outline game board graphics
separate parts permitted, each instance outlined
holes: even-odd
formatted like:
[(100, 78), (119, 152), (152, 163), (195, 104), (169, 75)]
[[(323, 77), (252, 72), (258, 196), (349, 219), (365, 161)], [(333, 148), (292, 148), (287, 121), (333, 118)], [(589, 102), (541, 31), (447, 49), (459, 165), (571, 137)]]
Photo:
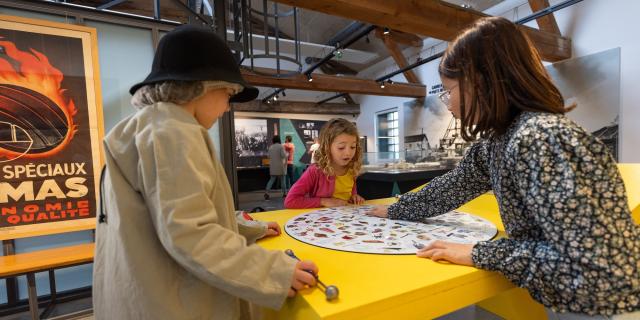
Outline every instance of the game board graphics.
[(442, 240), (460, 243), (473, 243), (492, 239), (497, 233), (497, 229), (493, 223), (476, 216), (455, 210), (436, 217), (428, 218), (423, 222), (414, 222), (374, 217), (365, 214), (374, 207), (370, 206), (343, 206), (345, 207), (326, 208), (295, 216), (286, 223), (285, 230), (290, 236), (302, 242), (316, 246), (331, 249), (351, 252), (381, 254), (415, 254), (419, 247), (426, 245), (435, 240)]

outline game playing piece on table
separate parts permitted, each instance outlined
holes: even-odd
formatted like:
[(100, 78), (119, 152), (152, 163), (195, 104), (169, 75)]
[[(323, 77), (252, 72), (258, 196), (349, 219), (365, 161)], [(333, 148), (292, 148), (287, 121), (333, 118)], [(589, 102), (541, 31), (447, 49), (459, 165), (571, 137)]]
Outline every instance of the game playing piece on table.
[(385, 254), (414, 254), (419, 249), (436, 240), (442, 240), (461, 243), (473, 243), (492, 239), (497, 233), (497, 228), (489, 221), (476, 216), (455, 210), (439, 216), (425, 219), (424, 222), (413, 222), (374, 217), (365, 214), (372, 209), (372, 206), (345, 206), (343, 207), (326, 208), (295, 216), (286, 223), (285, 230), (290, 236), (305, 243), (325, 248), (351, 252)]

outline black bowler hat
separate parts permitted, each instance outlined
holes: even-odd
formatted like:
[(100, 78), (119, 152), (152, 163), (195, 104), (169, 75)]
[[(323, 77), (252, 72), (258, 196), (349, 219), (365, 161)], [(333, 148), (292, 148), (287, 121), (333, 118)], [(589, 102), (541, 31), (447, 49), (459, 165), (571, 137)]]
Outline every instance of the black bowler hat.
[(255, 99), (259, 93), (258, 89), (247, 84), (242, 77), (236, 61), (225, 41), (216, 35), (211, 29), (189, 25), (182, 25), (167, 33), (160, 41), (154, 57), (151, 71), (145, 80), (133, 86), (129, 91), (132, 95), (140, 88), (145, 85), (171, 80), (186, 81), (224, 81), (241, 85), (244, 89), (229, 100), (233, 102), (246, 102)]

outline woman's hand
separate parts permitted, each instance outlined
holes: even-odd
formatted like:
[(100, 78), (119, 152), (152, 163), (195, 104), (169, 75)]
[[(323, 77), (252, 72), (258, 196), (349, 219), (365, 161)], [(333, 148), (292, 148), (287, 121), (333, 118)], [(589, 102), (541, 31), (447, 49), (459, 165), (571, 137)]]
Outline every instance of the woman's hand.
[(374, 206), (373, 209), (365, 213), (368, 215), (383, 218), (387, 218), (388, 216), (388, 207), (390, 206), (384, 205), (376, 205), (378, 206)]
[(264, 236), (263, 237), (263, 238), (277, 236), (281, 234), (281, 230), (280, 227), (277, 222), (272, 222), (267, 222), (267, 228)]
[(365, 199), (361, 196), (357, 194), (353, 194), (349, 202), (353, 204), (359, 205), (364, 203)]
[[(296, 266), (295, 270), (292, 277), (291, 286), (289, 290), (288, 297), (294, 297), (299, 290), (316, 285), (316, 280), (314, 276), (318, 274), (318, 268), (313, 262), (305, 260), (306, 261), (299, 261)], [(313, 272), (313, 276), (311, 273), (308, 272)]]
[(471, 255), (474, 244), (461, 244), (437, 240), (421, 249), (416, 253), (418, 257), (429, 258), (435, 262), (443, 260), (456, 264), (469, 266), (473, 266), (473, 263)]
[(321, 198), (321, 205), (325, 207), (333, 207), (344, 206), (348, 204), (347, 201), (341, 199), (333, 198)]

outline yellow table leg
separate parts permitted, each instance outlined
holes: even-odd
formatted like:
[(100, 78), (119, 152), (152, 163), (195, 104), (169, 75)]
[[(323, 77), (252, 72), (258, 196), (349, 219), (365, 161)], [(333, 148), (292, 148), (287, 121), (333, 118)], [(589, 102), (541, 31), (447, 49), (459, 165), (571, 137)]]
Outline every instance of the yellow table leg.
[(521, 288), (514, 288), (476, 304), (486, 310), (491, 312), (505, 319), (512, 320), (540, 320), (547, 319), (544, 306), (532, 299), (527, 291)]

